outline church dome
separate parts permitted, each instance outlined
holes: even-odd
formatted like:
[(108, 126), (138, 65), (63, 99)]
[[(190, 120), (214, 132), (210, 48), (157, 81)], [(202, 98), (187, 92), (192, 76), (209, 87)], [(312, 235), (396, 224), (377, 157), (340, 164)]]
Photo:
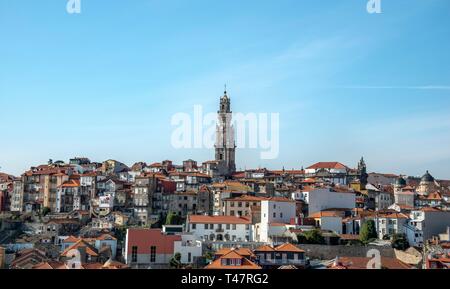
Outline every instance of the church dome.
[(403, 187), (407, 185), (406, 180), (402, 177), (401, 176), (396, 180), (395, 185)]
[(434, 177), (427, 171), (425, 175), (422, 177), (421, 182), (434, 182)]

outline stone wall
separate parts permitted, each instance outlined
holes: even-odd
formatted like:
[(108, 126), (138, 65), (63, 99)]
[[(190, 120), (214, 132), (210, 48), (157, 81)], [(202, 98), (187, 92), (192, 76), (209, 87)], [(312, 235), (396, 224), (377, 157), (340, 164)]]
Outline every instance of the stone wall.
[(311, 259), (330, 260), (334, 259), (337, 256), (344, 257), (342, 256), (359, 257), (367, 257), (367, 252), (372, 249), (376, 249), (379, 250), (382, 257), (395, 257), (394, 249), (389, 246), (352, 246), (338, 245), (334, 246), (322, 245), (300, 244), (297, 246), (306, 251), (306, 256)]

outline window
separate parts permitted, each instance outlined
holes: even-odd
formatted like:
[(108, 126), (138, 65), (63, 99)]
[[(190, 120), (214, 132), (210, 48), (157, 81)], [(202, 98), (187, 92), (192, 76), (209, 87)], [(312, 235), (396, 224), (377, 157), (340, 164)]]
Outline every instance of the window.
[(137, 262), (137, 254), (138, 248), (137, 246), (133, 246), (132, 249), (132, 261), (133, 263)]
[(226, 224), (226, 229), (229, 230), (230, 230), (231, 226), (230, 224)]
[(242, 207), (242, 202), (238, 202), (238, 207)]
[(152, 263), (156, 262), (156, 246), (151, 246), (150, 255), (150, 262)]
[(192, 224), (192, 229), (195, 230), (196, 228), (196, 224)]
[(234, 202), (231, 202), (230, 205), (232, 207), (234, 207)]
[(231, 210), (230, 213), (231, 216), (234, 216), (235, 215), (235, 211), (233, 210)]
[(283, 213), (280, 213), (280, 218), (283, 218)]
[(191, 262), (192, 255), (189, 251), (188, 256), (188, 263), (192, 263)]
[(208, 224), (204, 224), (204, 229), (207, 230), (208, 230)]
[(236, 224), (232, 224), (232, 230), (236, 230)]
[(276, 218), (276, 212), (273, 213), (273, 218)]
[(210, 224), (210, 229), (213, 230), (214, 228), (214, 224)]

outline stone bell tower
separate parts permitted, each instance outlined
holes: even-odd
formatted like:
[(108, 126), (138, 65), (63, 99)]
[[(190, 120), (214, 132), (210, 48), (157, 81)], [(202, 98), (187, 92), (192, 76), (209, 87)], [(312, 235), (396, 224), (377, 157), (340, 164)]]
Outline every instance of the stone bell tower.
[(230, 99), (227, 95), (226, 87), (223, 95), (220, 99), (220, 105), (218, 113), (218, 122), (216, 130), (215, 158), (216, 161), (220, 162), (220, 166), (222, 167), (222, 174), (226, 177), (228, 177), (236, 171), (235, 158), (235, 149), (236, 151), (235, 138), (234, 128), (232, 125), (232, 120), (231, 103)]

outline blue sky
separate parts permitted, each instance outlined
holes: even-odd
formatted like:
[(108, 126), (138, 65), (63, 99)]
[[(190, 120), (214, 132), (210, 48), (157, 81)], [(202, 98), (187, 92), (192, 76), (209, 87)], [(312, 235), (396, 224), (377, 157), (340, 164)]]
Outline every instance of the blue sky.
[(273, 160), (260, 160), (258, 150), (238, 150), (237, 167), (299, 168), (320, 161), (340, 161), (353, 167), (363, 154), (371, 171), (421, 175), (428, 169), (436, 177), (450, 179), (450, 0), (382, 0), (383, 14), (367, 14), (365, 0), (277, 0), (214, 0), (143, 0), (123, 1), (81, 0), (82, 10), (80, 15), (68, 14), (65, 9), (67, 0), (0, 0), (0, 165), (3, 171), (18, 174), (33, 165), (83, 155), (97, 161), (113, 158), (131, 164), (136, 161), (154, 162), (169, 158), (177, 162), (190, 158), (202, 161), (213, 159), (214, 152), (204, 149), (174, 149), (171, 145), (171, 117), (178, 112), (193, 113), (193, 105), (202, 104), (205, 111), (215, 111), (226, 82), (234, 112), (280, 112), (280, 156)]

